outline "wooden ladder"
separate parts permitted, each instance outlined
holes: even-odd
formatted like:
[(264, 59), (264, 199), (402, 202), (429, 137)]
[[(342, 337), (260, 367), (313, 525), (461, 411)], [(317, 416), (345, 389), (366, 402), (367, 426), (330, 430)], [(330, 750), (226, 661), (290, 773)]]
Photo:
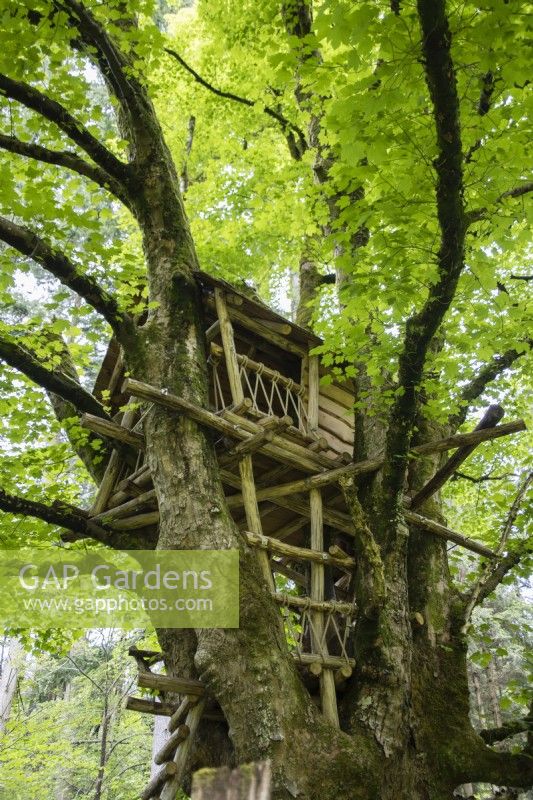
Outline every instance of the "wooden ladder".
[(195, 695), (189, 695), (184, 698), (175, 712), (170, 718), (168, 728), (170, 735), (168, 740), (154, 757), (154, 761), (160, 768), (140, 795), (141, 800), (174, 800), (182, 782), (189, 756), (205, 706), (206, 698)]

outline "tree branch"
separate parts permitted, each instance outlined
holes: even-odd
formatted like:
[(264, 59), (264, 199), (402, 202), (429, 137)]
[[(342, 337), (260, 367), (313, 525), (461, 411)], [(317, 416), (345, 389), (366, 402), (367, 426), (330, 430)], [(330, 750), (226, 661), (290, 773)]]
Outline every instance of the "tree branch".
[[(89, 10), (79, 0), (54, 0), (55, 7), (66, 13), (71, 23), (77, 30), (81, 38), (80, 49), (84, 50), (89, 57), (96, 61), (111, 90), (118, 100), (123, 111), (127, 116), (130, 128), (134, 130), (138, 124), (142, 124), (145, 96), (133, 72), (133, 65), (124, 52), (118, 47), (105, 29)], [(125, 17), (116, 24), (122, 23), (123, 28), (131, 27), (133, 21)]]
[(76, 381), (59, 370), (51, 370), (46, 367), (25, 347), (13, 340), (0, 333), (0, 358), (14, 368), (18, 370), (47, 391), (58, 395), (69, 402), (81, 412), (87, 412), (108, 420), (110, 418), (99, 401)]
[[(291, 154), (296, 160), (300, 160), (304, 152), (309, 148), (304, 133), (298, 126), (291, 122), (279, 112), (269, 106), (263, 105), (263, 112), (277, 122), (281, 127), (283, 133), (288, 143)], [(165, 52), (175, 59), (194, 79), (198, 83), (219, 97), (233, 101), (249, 107), (254, 107), (256, 102), (235, 94), (218, 89), (203, 78), (174, 50), (170, 48), (165, 48)]]
[(463, 199), (463, 162), (459, 114), (459, 106), (455, 70), (451, 55), (451, 35), (444, 0), (417, 0), (417, 7), (421, 30), (426, 79), (432, 102), (438, 154), (434, 162), (437, 175), (436, 192), (437, 214), (441, 235), (438, 257), (438, 276), (421, 310), (407, 320), (403, 350), (399, 358), (399, 388), (391, 410), (389, 431), (387, 438), (387, 462), (383, 482), (383, 496), (386, 500), (387, 515), (389, 519), (397, 519), (401, 513), (401, 501), (410, 441), (418, 407), (418, 392), (429, 347), (454, 297), (459, 278), (464, 266), (465, 221)]
[[(533, 182), (525, 182), (504, 192), (497, 197), (495, 201), (495, 205), (499, 204), (504, 200), (508, 198), (516, 198), (521, 197), (529, 193), (533, 192)], [(486, 207), (466, 212), (466, 223), (467, 227), (476, 222), (484, 220), (489, 217), (489, 211)]]
[(61, 540), (67, 542), (90, 538), (117, 549), (153, 549), (155, 542), (154, 537), (147, 537), (145, 529), (128, 532), (112, 531), (103, 524), (97, 524), (89, 518), (86, 511), (70, 504), (57, 501), (48, 504), (28, 499), (17, 495), (13, 495), (0, 488), (0, 510), (17, 516), (34, 517), (52, 525), (66, 529), (61, 536)]
[(97, 166), (89, 163), (72, 151), (55, 151), (36, 144), (24, 142), (15, 137), (0, 133), (0, 148), (13, 153), (45, 163), (64, 167), (92, 180), (99, 186), (111, 192), (129, 208), (129, 202), (128, 195), (124, 191), (121, 183), (112, 177), (109, 173)]
[(57, 278), (65, 285), (75, 292), (105, 318), (112, 328), (119, 340), (123, 339), (127, 329), (133, 327), (133, 320), (119, 309), (115, 299), (97, 284), (94, 279), (86, 275), (81, 274), (70, 260), (61, 252), (53, 249), (48, 243), (26, 227), (20, 226), (3, 217), (0, 217), (0, 239), (26, 256), (31, 258), (42, 266)]
[(513, 753), (498, 751), (486, 746), (482, 749), (481, 745), (479, 750), (473, 754), (473, 762), (466, 777), (467, 782), (482, 783), (491, 783), (498, 786), (529, 788), (533, 783), (533, 758), (527, 753)]
[(508, 722), (499, 727), (481, 730), (479, 734), (487, 744), (493, 744), (521, 733), (528, 732), (533, 729), (533, 718), (529, 716), (521, 719)]
[(83, 536), (99, 537), (93, 535), (100, 533), (105, 534), (104, 530), (90, 521), (85, 511), (69, 504), (56, 501), (50, 504), (46, 504), (8, 493), (0, 488), (0, 510), (18, 515), (35, 517), (50, 524), (66, 528)]
[[(482, 395), (488, 384), (496, 378), (503, 372), (511, 367), (513, 363), (527, 351), (519, 351), (512, 348), (500, 355), (495, 355), (492, 360), (481, 368), (476, 376), (462, 389), (460, 401), (461, 403), (461, 410), (450, 417), (449, 424), (453, 430), (457, 430), (465, 421), (471, 403)], [(528, 340), (529, 347), (533, 344), (533, 340)]]
[(0, 72), (0, 93), (20, 103), (39, 114), (58, 126), (66, 135), (82, 149), (108, 174), (126, 187), (129, 177), (129, 167), (115, 156), (100, 142), (77, 120), (70, 113), (64, 106), (24, 82), (14, 80)]
[(505, 550), (514, 523), (519, 512), (525, 495), (533, 479), (533, 471), (527, 476), (519, 488), (503, 527), (499, 545), (496, 551), (497, 555), (503, 557), (489, 565), (485, 565), (479, 579), (469, 593), (464, 612), (464, 630), (469, 621), (474, 608), (478, 605), (496, 589), (510, 571), (525, 557), (533, 553), (533, 544), (528, 538), (517, 542), (514, 548), (502, 556)]

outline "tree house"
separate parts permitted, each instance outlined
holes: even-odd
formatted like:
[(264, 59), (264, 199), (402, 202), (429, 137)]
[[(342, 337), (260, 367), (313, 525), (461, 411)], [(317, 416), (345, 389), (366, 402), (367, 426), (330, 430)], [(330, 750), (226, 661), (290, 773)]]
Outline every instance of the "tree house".
[[(209, 407), (202, 408), (168, 392), (165, 387), (154, 387), (125, 376), (120, 350), (112, 341), (96, 382), (95, 393), (106, 391), (106, 402), (115, 414), (113, 421), (85, 414), (81, 425), (115, 443), (106, 471), (89, 515), (92, 523), (126, 535), (133, 531), (156, 540), (159, 514), (149, 469), (144, 460), (143, 419), (153, 402), (193, 419), (212, 433), (228, 507), (249, 545), (258, 548), (265, 584), (278, 604), (288, 630), (291, 649), (304, 680), (326, 717), (338, 727), (337, 697), (351, 675), (354, 663), (349, 640), (355, 613), (352, 578), (355, 564), (350, 545), (355, 532), (338, 480), (345, 476), (375, 472), (382, 465), (380, 459), (352, 462), (354, 386), (349, 382), (321, 381), (326, 372), (312, 352), (321, 340), (231, 285), (200, 272), (197, 277), (205, 315), (206, 350), (209, 374)], [(415, 497), (405, 499), (404, 519), (421, 531), (458, 544), (491, 559), (496, 556), (489, 548), (418, 514), (414, 509), (441, 485), (479, 442), (524, 429), (522, 421), (494, 427), (494, 421), (471, 432), (416, 447), (412, 452), (427, 453), (456, 449), (456, 453)], [(150, 665), (160, 660), (160, 654), (135, 652), (140, 665), (139, 685), (187, 695), (190, 682), (151, 673)], [(167, 709), (167, 705), (130, 697), (130, 709), (168, 715), (196, 728), (202, 707)], [(165, 787), (160, 797), (170, 800), (180, 777), (171, 769), (160, 776)], [(180, 745), (176, 738), (175, 763), (183, 761), (190, 738)], [(130, 396), (134, 403), (120, 412)], [(204, 691), (195, 681), (195, 693)]]

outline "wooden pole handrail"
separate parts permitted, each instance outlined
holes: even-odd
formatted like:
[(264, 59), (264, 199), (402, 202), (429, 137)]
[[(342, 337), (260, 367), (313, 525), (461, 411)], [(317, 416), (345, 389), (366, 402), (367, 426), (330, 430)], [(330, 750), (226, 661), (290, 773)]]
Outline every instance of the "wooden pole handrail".
[[(306, 391), (304, 386), (272, 369), (263, 363), (255, 361), (247, 356), (237, 353), (236, 356), (239, 365), (256, 373), (263, 375), (268, 379), (284, 386), (290, 391), (294, 392), (297, 395), (304, 396)], [(221, 357), (224, 349), (215, 343), (211, 343), (211, 353), (217, 357)]]
[(264, 549), (276, 554), (290, 557), (296, 560), (301, 560), (308, 561), (320, 564), (326, 564), (339, 567), (345, 569), (352, 569), (355, 565), (355, 559), (349, 557), (342, 559), (333, 556), (326, 552), (308, 549), (291, 545), (268, 536), (254, 533), (245, 530), (243, 534), (248, 544), (257, 547)]

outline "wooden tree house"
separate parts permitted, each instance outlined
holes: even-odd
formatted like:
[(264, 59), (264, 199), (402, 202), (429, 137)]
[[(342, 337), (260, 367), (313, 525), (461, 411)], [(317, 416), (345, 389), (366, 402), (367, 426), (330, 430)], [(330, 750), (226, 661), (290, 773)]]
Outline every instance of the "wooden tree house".
[[(120, 349), (112, 342), (94, 387), (112, 408), (114, 422), (85, 414), (81, 424), (115, 443), (107, 468), (90, 513), (93, 522), (124, 533), (141, 530), (156, 536), (159, 516), (149, 469), (144, 462), (143, 419), (152, 402), (193, 418), (213, 433), (228, 505), (235, 521), (250, 545), (259, 549), (266, 590), (272, 592), (293, 635), (291, 649), (306, 682), (329, 721), (338, 726), (337, 696), (355, 666), (348, 641), (356, 610), (351, 579), (355, 563), (349, 547), (355, 531), (338, 483), (343, 474), (359, 475), (376, 471), (382, 465), (379, 459), (352, 463), (354, 430), (353, 417), (354, 388), (350, 381), (320, 380), (326, 373), (313, 351), (320, 339), (229, 284), (202, 273), (196, 274), (203, 300), (210, 383), (209, 408), (201, 408), (169, 393), (165, 387), (154, 387), (125, 376)], [(133, 651), (140, 668), (138, 685), (181, 695), (183, 701), (177, 705), (131, 697), (127, 706), (133, 710), (169, 715), (173, 746), (161, 755), (162, 768), (143, 796), (172, 800), (179, 785), (192, 738), (202, 714), (221, 714), (209, 706), (200, 683), (155, 674), (150, 669), (160, 654)], [(415, 507), (439, 488), (479, 442), (524, 429), (523, 421), (494, 426), (498, 421), (489, 415), (475, 431), (413, 448), (420, 453), (457, 451), (415, 498), (406, 498), (405, 519), (423, 532), (441, 537), (491, 559), (495, 555), (489, 548), (418, 514)], [(285, 576), (295, 588), (289, 593), (279, 591), (275, 576)], [(120, 412), (130, 397), (134, 402), (131, 408)]]

